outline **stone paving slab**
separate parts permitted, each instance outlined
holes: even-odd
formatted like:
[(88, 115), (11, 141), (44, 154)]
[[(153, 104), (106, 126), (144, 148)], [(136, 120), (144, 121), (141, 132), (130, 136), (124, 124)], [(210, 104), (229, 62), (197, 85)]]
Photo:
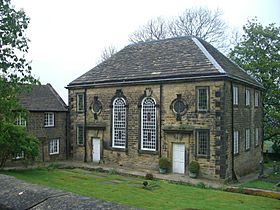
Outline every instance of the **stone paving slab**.
[(0, 210), (20, 210), (29, 209), (34, 210), (57, 209), (63, 210), (74, 209), (117, 209), (131, 210), (136, 208), (126, 206), (97, 199), (80, 196), (67, 192), (60, 190), (52, 189), (34, 184), (30, 184), (10, 176), (4, 175), (0, 175)]

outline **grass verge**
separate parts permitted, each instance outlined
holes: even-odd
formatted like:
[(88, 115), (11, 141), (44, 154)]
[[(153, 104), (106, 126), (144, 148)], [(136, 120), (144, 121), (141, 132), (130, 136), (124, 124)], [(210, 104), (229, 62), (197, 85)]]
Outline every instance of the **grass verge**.
[(148, 181), (148, 187), (144, 189), (143, 184), (144, 179), (136, 177), (124, 176), (113, 174), (90, 171), (86, 171), (78, 169), (38, 169), (18, 171), (1, 171), (1, 173), (14, 176), (27, 182), (39, 184), (76, 193), (80, 195), (98, 198), (109, 201), (146, 209), (229, 209), (252, 209), (256, 210), (261, 209), (279, 209), (280, 204), (279, 200), (262, 197), (226, 192), (212, 189), (204, 189), (190, 186), (174, 184), (161, 180), (156, 180)]

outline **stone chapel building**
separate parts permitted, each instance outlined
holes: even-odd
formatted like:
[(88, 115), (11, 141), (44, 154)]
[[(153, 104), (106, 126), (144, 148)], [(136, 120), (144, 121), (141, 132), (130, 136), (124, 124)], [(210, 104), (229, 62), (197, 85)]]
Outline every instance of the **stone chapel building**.
[(69, 93), (70, 130), (70, 146), (73, 159), (87, 162), (112, 163), (133, 168), (157, 169), (159, 157), (165, 156), (169, 158), (172, 164), (172, 173), (186, 174), (190, 160), (195, 160), (199, 162), (201, 176), (217, 179), (228, 179), (234, 174), (241, 176), (257, 169), (261, 158), (261, 150), (263, 138), (262, 109), (262, 85), (208, 43), (196, 37), (181, 37), (163, 40), (139, 43), (130, 45), (121, 50), (110, 58), (92, 69), (73, 81), (67, 86)]

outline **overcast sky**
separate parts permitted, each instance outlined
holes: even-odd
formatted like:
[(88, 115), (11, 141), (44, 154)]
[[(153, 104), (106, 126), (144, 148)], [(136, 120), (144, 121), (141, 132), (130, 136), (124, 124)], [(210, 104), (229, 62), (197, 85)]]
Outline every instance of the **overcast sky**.
[(278, 27), (280, 24), (280, 0), (236, 0), (232, 1), (218, 0), (143, 0), (139, 1), (129, 0), (34, 0), (12, 0), (12, 4), (19, 8), (23, 8), (31, 20), (27, 34), (31, 41), (29, 44), (30, 49), (28, 57), (32, 62), (33, 73), (36, 78), (39, 78), (42, 84), (51, 83), (67, 104), (68, 102), (67, 90), (64, 88), (72, 81), (94, 67), (97, 63), (104, 48), (112, 45), (120, 49), (129, 44), (128, 40), (128, 36), (149, 20), (158, 16), (173, 17), (183, 12), (185, 9), (197, 6), (205, 6), (211, 9), (220, 8), (224, 13), (224, 18), (230, 27), (241, 29), (245, 23), (255, 17), (264, 25), (271, 23), (276, 23)]

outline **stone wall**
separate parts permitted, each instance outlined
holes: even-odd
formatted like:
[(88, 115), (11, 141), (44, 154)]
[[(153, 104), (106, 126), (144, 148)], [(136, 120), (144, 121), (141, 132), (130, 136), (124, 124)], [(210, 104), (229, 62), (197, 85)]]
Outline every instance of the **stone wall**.
[[(226, 157), (227, 157), (227, 168), (226, 177), (231, 177), (232, 175), (232, 134), (233, 130), (239, 131), (239, 153), (234, 156), (234, 170), (237, 176), (237, 177), (242, 176), (257, 170), (259, 167), (259, 163), (261, 159), (261, 150), (263, 138), (262, 139), (263, 127), (263, 123), (262, 102), (260, 101), (259, 107), (255, 107), (255, 91), (260, 91), (248, 86), (238, 83), (233, 83), (233, 85), (238, 87), (239, 91), (239, 101), (238, 106), (234, 105), (233, 108), (233, 120), (232, 117), (232, 102), (231, 97), (226, 98), (225, 107), (225, 129), (227, 134), (228, 144), (226, 145), (228, 149)], [(248, 150), (245, 149), (245, 130), (250, 128), (250, 149)], [(247, 88), (250, 92), (250, 106), (245, 106), (245, 91)], [(226, 93), (228, 96), (231, 96), (231, 83), (227, 81), (225, 88)], [(259, 128), (259, 145), (255, 146), (255, 128)]]
[[(231, 176), (231, 137), (232, 133), (231, 103), (231, 91), (229, 82), (219, 81), (194, 81), (192, 82), (183, 82), (158, 84), (121, 86), (111, 87), (96, 87), (85, 89), (69, 89), (69, 96), (70, 118), (70, 140), (74, 160), (85, 161), (89, 162), (92, 161), (92, 146), (91, 137), (99, 137), (102, 141), (102, 162), (120, 165), (135, 168), (158, 169), (158, 160), (160, 156), (167, 156), (172, 161), (172, 147), (173, 143), (181, 143), (185, 144), (186, 154), (186, 172), (188, 164), (191, 160), (197, 160), (200, 164), (202, 176), (212, 178), (226, 178)], [(157, 151), (153, 152), (141, 151), (139, 146), (140, 142), (140, 102), (146, 89), (152, 90), (152, 97), (156, 100), (157, 106)], [(112, 98), (115, 96), (118, 89), (120, 89), (125, 97), (128, 105), (127, 114), (128, 136), (126, 149), (120, 149), (112, 148), (111, 135)], [(249, 126), (253, 126), (256, 121), (261, 127), (261, 108), (256, 109), (253, 107), (248, 110), (241, 106), (238, 111), (234, 113), (234, 125), (243, 129), (245, 125)], [(244, 153), (241, 148), (239, 156), (235, 158), (236, 171), (241, 175), (245, 174), (249, 165), (255, 168), (260, 150), (260, 146), (256, 147), (252, 146), (250, 151)], [(210, 151), (208, 157), (197, 157), (195, 151), (195, 135), (197, 129), (209, 129), (210, 137)], [(196, 112), (196, 87), (209, 87), (209, 111), (205, 112)], [(172, 102), (177, 96), (177, 94), (181, 94), (181, 98), (187, 103), (187, 111), (181, 116), (181, 120), (177, 120), (176, 116), (170, 106)], [(85, 103), (86, 107), (85, 112), (77, 112), (77, 93), (83, 93), (87, 96)], [(77, 145), (77, 125), (85, 126), (85, 145)], [(95, 96), (102, 104), (102, 110), (95, 120), (91, 107)], [(176, 127), (188, 131), (178, 132), (169, 132), (168, 129)], [(240, 86), (240, 92), (243, 86)], [(246, 157), (246, 161), (242, 160)]]
[[(37, 137), (40, 141), (39, 154), (38, 161), (46, 161), (65, 160), (66, 158), (66, 143), (67, 133), (66, 135), (67, 130), (66, 125), (67, 127), (67, 112), (54, 112), (55, 114), (55, 126), (53, 127), (44, 127), (44, 112), (29, 112), (28, 114), (27, 123), (27, 127), (28, 131)], [(51, 155), (49, 153), (49, 141), (52, 139), (59, 139), (59, 154), (55, 154)]]

